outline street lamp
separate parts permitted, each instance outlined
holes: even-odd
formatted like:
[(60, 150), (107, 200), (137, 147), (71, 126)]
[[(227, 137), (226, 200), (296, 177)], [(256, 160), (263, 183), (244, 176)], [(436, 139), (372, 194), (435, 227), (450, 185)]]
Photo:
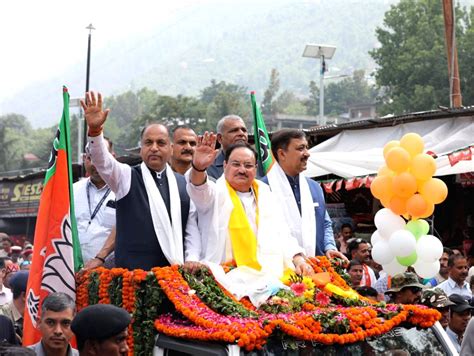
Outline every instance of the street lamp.
[(325, 60), (332, 58), (336, 50), (336, 46), (331, 45), (315, 44), (306, 44), (303, 54), (303, 57), (314, 58), (319, 58), (321, 66), (320, 77), (320, 105), (319, 121), (320, 125), (325, 125), (326, 121), (324, 115), (324, 74), (327, 70)]

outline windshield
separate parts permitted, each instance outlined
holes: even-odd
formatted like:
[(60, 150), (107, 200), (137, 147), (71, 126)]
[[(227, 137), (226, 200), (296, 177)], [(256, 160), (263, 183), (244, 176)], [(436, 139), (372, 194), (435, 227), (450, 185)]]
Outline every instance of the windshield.
[[(449, 354), (449, 352), (445, 347), (438, 339), (432, 328), (424, 329), (418, 329), (415, 327), (398, 327), (380, 336), (368, 339), (364, 341), (348, 345), (333, 345), (327, 346), (319, 344), (315, 344), (299, 342), (283, 341), (272, 339), (262, 351), (248, 353), (245, 355), (284, 355), (288, 356), (299, 355), (332, 355), (336, 356), (348, 355), (355, 356), (384, 355), (389, 356), (421, 355), (440, 356)], [(297, 350), (293, 349), (297, 346)]]

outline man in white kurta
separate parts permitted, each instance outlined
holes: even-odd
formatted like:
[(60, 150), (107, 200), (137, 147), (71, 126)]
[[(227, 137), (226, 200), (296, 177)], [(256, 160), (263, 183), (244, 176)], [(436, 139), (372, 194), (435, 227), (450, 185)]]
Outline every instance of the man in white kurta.
[[(100, 256), (98, 255), (116, 223), (115, 195), (97, 171), (96, 167), (92, 164), (90, 154), (85, 154), (83, 160), (86, 172), (88, 177), (73, 184), (74, 193), (75, 213), (80, 244), (84, 263), (93, 267), (100, 266), (107, 255)], [(109, 151), (112, 153), (111, 144), (109, 140), (105, 140)]]
[[(268, 277), (278, 278), (282, 275), (285, 267), (295, 268), (296, 272), (302, 274), (312, 274), (312, 269), (306, 261), (302, 249), (294, 238), (290, 234), (284, 218), (275, 197), (266, 184), (256, 180), (256, 160), (255, 153), (251, 147), (246, 144), (231, 145), (226, 152), (224, 163), (224, 174), (215, 183), (207, 179), (206, 168), (214, 161), (215, 151), (215, 135), (206, 133), (203, 137), (200, 137), (193, 160), (193, 167), (190, 173), (187, 189), (190, 197), (196, 205), (198, 216), (204, 227), (203, 236), (207, 236), (206, 250), (204, 252), (204, 261), (218, 264), (226, 262), (235, 261), (239, 270), (245, 272), (236, 276), (236, 272), (232, 271), (236, 280), (243, 281)], [(231, 233), (231, 226), (232, 216), (240, 203), (245, 213), (243, 220), (247, 220), (249, 229), (241, 228), (242, 234), (236, 237), (246, 240), (244, 246), (252, 238), (256, 240), (256, 250), (251, 249), (253, 243), (249, 243), (249, 250), (239, 253), (235, 240)], [(239, 199), (232, 199), (232, 195)], [(254, 267), (256, 263), (260, 267)]]

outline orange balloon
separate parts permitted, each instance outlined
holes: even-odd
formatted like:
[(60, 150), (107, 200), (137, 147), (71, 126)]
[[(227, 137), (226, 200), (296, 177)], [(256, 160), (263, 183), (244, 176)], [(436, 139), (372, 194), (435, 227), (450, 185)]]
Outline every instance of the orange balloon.
[(419, 191), (424, 198), (429, 202), (434, 204), (438, 204), (442, 202), (446, 199), (448, 192), (446, 184), (441, 180), (437, 178), (432, 178), (422, 184)]
[(408, 133), (403, 136), (400, 140), (400, 147), (404, 148), (410, 155), (412, 157), (422, 153), (424, 148), (424, 143), (422, 138), (419, 134), (415, 133)]
[(387, 155), (387, 154), (391, 149), (396, 147), (400, 147), (400, 142), (397, 140), (394, 140), (390, 141), (386, 144), (385, 145), (383, 149), (383, 153), (385, 160)]
[(392, 186), (392, 177), (388, 176), (377, 176), (372, 182), (370, 188), (371, 192), (373, 196), (379, 199), (381, 199), (384, 197), (393, 195)]
[(398, 173), (405, 171), (410, 167), (411, 162), (411, 158), (409, 153), (404, 149), (400, 147), (396, 147), (389, 150), (386, 156), (385, 161), (386, 159), (386, 164), (389, 169)]
[(393, 178), (392, 185), (393, 193), (398, 196), (406, 199), (410, 197), (417, 192), (417, 184), (416, 180), (411, 173), (403, 172)]
[(383, 165), (385, 166), (380, 167), (380, 169), (378, 171), (378, 176), (393, 176), (394, 174), (394, 172), (390, 170), (387, 166)]
[[(423, 213), (418, 217), (416, 218), (426, 218), (430, 216), (434, 213), (435, 205), (433, 203), (429, 202), (427, 202), (427, 208), (425, 212)], [(414, 217), (413, 219), (415, 219)]]
[(416, 179), (421, 180), (426, 180), (431, 178), (435, 174), (436, 170), (436, 163), (435, 159), (431, 156), (427, 154), (419, 154), (412, 158), (411, 172), (415, 177)]
[(387, 198), (385, 197), (380, 199), (381, 204), (386, 208), (390, 208), (390, 201), (392, 197)]
[(410, 197), (407, 201), (406, 206), (407, 213), (412, 216), (421, 216), (427, 211), (429, 203), (419, 194), (414, 194), (414, 195)]
[(390, 210), (394, 213), (398, 215), (403, 215), (407, 213), (406, 205), (407, 201), (407, 200), (403, 198), (398, 196), (394, 196), (390, 201), (389, 206)]

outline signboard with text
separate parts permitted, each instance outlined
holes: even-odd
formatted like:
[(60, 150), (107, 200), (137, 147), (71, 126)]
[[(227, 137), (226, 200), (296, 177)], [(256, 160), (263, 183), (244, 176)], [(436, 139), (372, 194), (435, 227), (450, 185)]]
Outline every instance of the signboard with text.
[(39, 177), (21, 181), (0, 181), (0, 218), (21, 217), (36, 217), (39, 205), (40, 198), (42, 190), (44, 177)]

